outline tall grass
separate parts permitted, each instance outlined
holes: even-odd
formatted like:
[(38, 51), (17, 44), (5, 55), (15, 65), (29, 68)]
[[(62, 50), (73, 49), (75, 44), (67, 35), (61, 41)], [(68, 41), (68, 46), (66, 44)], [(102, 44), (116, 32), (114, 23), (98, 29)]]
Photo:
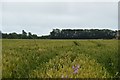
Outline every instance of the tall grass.
[(34, 41), (35, 40), (9, 40), (5, 39), (7, 40), (3, 40), (2, 55), (3, 53), (2, 61), (3, 59), (3, 68), (2, 72), (3, 74), (3, 78), (109, 78), (118, 77), (119, 72), (118, 67), (118, 44), (117, 40), (36, 40), (36, 44)]

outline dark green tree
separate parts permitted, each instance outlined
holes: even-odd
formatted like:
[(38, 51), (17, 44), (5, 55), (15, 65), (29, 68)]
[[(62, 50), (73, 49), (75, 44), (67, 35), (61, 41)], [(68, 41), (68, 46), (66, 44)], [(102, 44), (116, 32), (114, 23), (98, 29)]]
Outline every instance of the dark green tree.
[(23, 29), (22, 31), (22, 39), (27, 39), (27, 31), (26, 33)]

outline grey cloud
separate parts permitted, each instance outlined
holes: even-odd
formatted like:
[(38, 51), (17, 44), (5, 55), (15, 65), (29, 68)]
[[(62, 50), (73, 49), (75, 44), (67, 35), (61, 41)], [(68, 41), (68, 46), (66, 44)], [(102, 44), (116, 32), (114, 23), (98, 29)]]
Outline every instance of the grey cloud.
[(61, 28), (59, 29), (66, 28), (104, 28), (117, 29), (117, 22), (118, 18), (117, 13), (117, 3), (93, 3), (95, 2), (87, 3), (88, 2), (84, 3), (63, 2), (55, 2), (41, 3), (43, 2), (35, 3), (31, 3), (27, 2), (29, 3), (3, 3), (2, 14), (3, 12), (3, 20), (2, 18), (3, 26), (3, 32), (10, 32), (15, 31), (19, 32), (23, 29), (42, 35), (43, 34), (47, 34), (54, 28)]

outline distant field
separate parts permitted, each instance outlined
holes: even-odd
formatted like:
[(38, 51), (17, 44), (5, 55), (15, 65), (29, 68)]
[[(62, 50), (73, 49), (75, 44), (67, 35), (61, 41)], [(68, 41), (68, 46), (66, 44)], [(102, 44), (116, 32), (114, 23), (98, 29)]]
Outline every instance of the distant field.
[(118, 41), (116, 40), (15, 40), (5, 39), (7, 40), (3, 40), (2, 45), (3, 70), (2, 74), (3, 78), (104, 78), (117, 77), (118, 75)]

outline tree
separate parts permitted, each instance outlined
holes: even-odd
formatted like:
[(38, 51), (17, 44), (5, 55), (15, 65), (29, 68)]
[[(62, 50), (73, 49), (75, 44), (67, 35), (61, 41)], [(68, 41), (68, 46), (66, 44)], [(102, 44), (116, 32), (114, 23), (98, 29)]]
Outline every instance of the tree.
[(27, 34), (23, 29), (22, 32), (22, 39), (27, 39)]
[(2, 39), (2, 32), (0, 30), (0, 39)]
[(30, 32), (28, 32), (28, 39), (32, 39), (32, 33)]
[(38, 37), (36, 34), (32, 34), (31, 32), (28, 32), (28, 36), (27, 33), (23, 30), (22, 29), (22, 34), (18, 34), (14, 32), (15, 33), (8, 33), (10, 34), (4, 33), (0, 33), (2, 34), (2, 38), (7, 39), (112, 39), (118, 37), (116, 38), (120, 39), (120, 34), (119, 36), (120, 32), (120, 29), (119, 31), (117, 30), (115, 31), (107, 29), (61, 29), (63, 30), (57, 29), (53, 29), (52, 33), (51, 31), (50, 34), (51, 35), (46, 35)]
[(32, 39), (38, 39), (37, 35), (35, 34), (33, 34), (32, 37)]
[(81, 29), (62, 29), (61, 31), (58, 29), (53, 29), (52, 33), (51, 31), (50, 34), (50, 38), (53, 39), (110, 39), (115, 38), (115, 36), (116, 32), (111, 30), (105, 29), (83, 29), (85, 30)]

